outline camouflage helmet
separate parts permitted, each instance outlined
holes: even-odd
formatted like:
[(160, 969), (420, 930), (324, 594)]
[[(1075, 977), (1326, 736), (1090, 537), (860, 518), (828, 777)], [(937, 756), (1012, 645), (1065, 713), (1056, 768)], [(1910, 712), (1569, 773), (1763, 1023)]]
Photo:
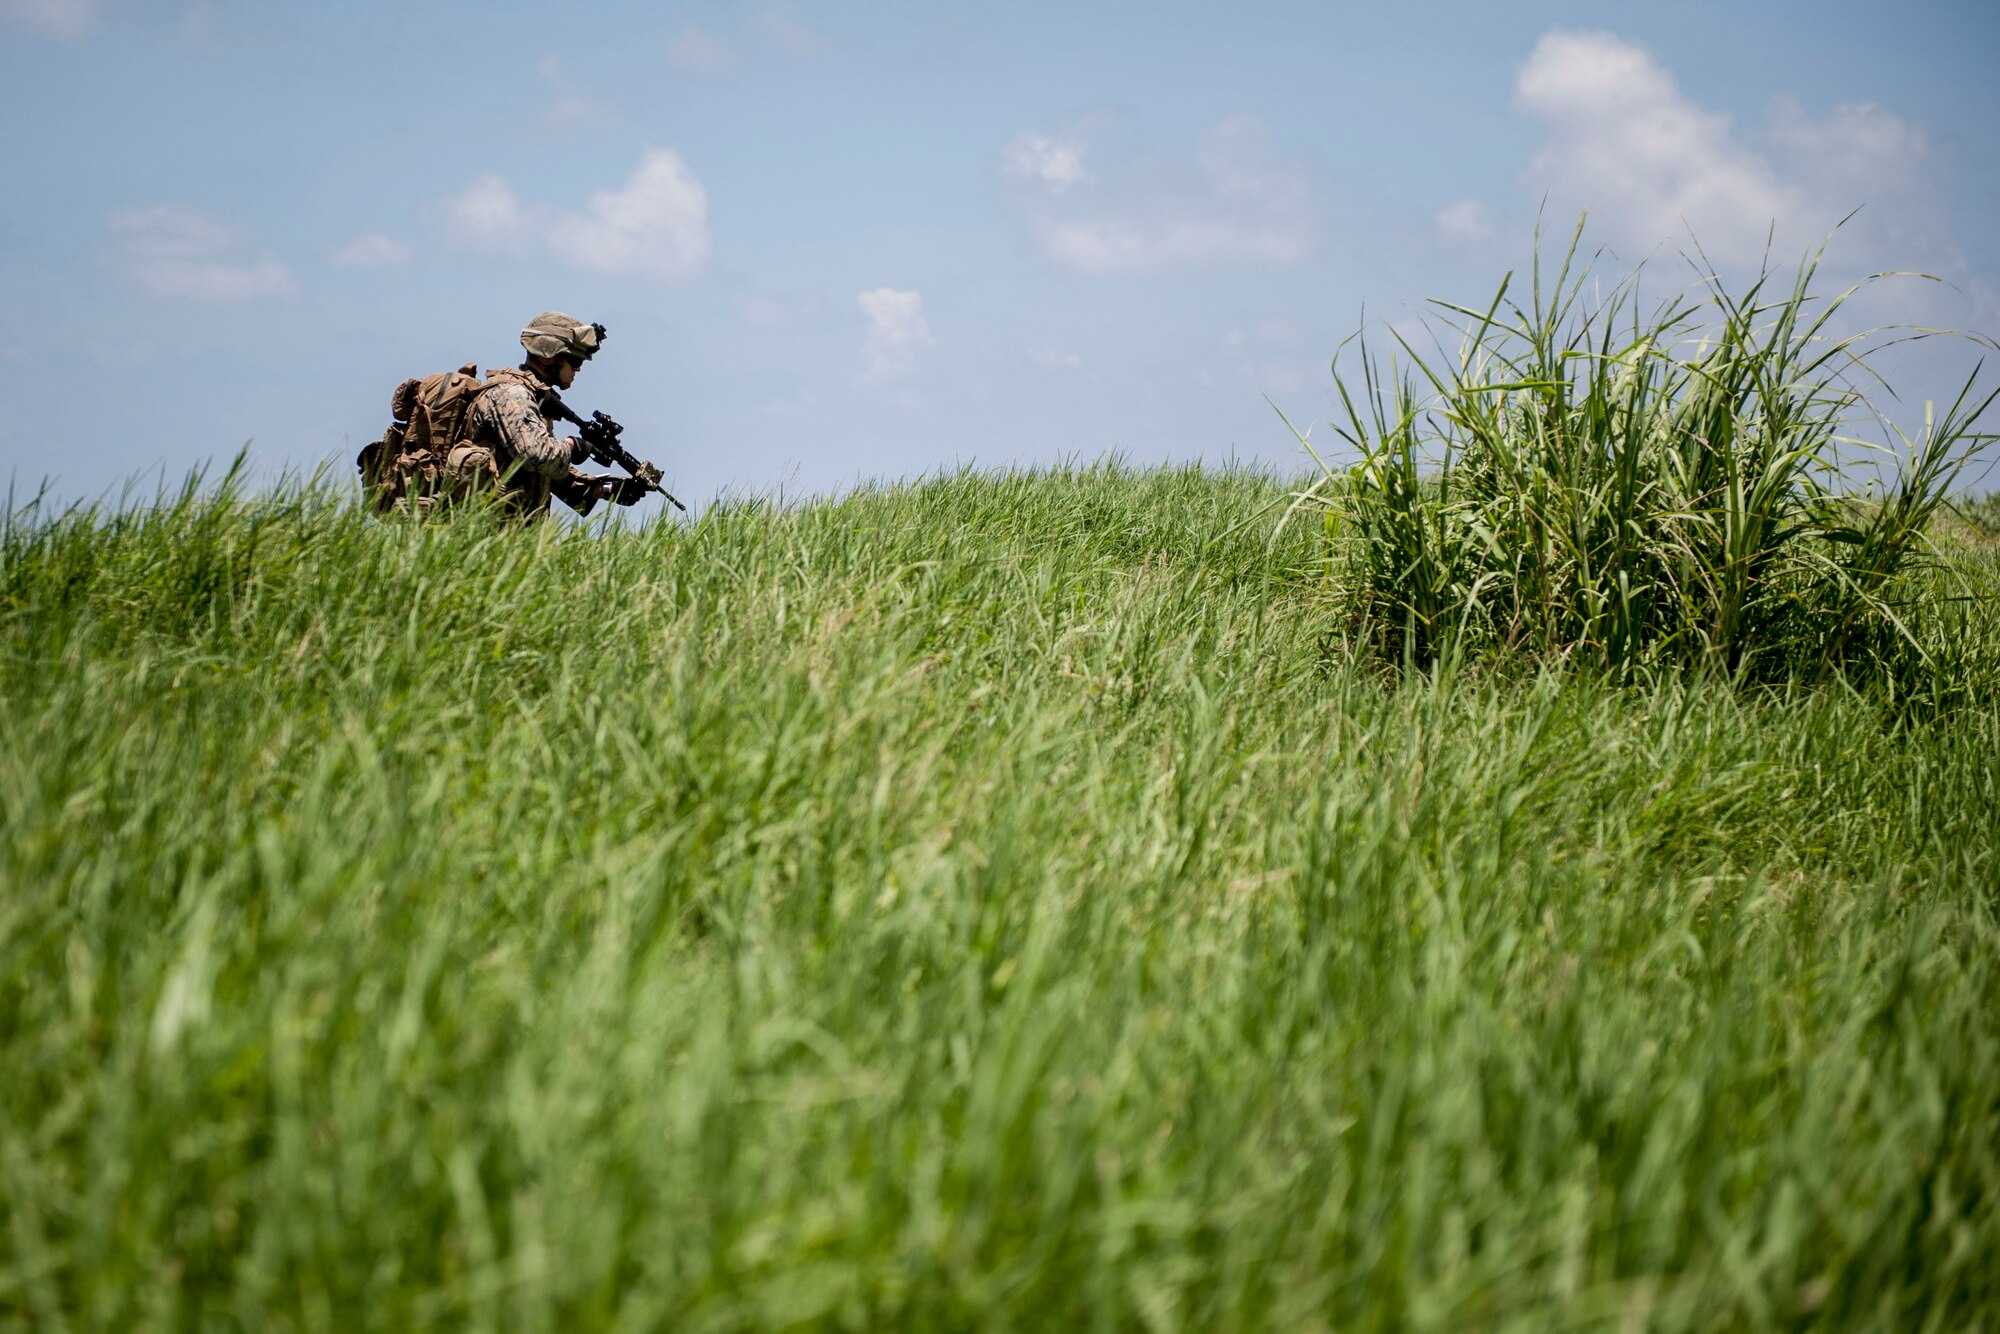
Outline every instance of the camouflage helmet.
[(587, 324), (561, 312), (545, 311), (534, 318), (521, 332), (520, 342), (531, 355), (551, 359), (561, 356), (568, 356), (580, 361), (589, 359), (600, 347), (607, 333), (601, 324)]

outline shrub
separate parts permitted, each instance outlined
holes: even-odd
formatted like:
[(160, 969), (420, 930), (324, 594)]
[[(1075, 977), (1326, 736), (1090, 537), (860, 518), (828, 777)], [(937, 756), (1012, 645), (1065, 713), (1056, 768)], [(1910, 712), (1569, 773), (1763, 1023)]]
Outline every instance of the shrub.
[(1989, 540), (2000, 538), (2000, 491), (1979, 496), (1962, 498), (1954, 507), (1959, 517), (1979, 536)]
[[(1529, 656), (1595, 665), (1618, 675), (1653, 666), (1718, 665), (1741, 679), (1818, 679), (1831, 671), (1924, 661), (1908, 615), (1920, 574), (1938, 564), (1925, 532), (1966, 464), (1990, 438), (1973, 430), (1994, 395), (1978, 396), (1977, 370), (1942, 417), (1927, 408), (1922, 432), (1912, 440), (1875, 413), (1865, 392), (1874, 333), (1840, 333), (1839, 311), (1856, 288), (1825, 301), (1811, 292), (1821, 255), (1808, 255), (1787, 288), (1767, 267), (1738, 296), (1704, 263), (1695, 297), (1677, 296), (1641, 314), (1637, 270), (1597, 297), (1591, 263), (1577, 263), (1580, 223), (1548, 283), (1537, 253), (1526, 306), (1511, 298), (1512, 274), (1483, 309), (1437, 302), (1461, 335), (1457, 354), (1422, 354), (1396, 334), (1406, 365), (1389, 365), (1360, 340), (1357, 383), (1333, 363), (1346, 420), (1333, 426), (1359, 458), (1338, 472), (1299, 434), (1324, 474), (1300, 499), (1324, 507), (1340, 591), (1352, 600), (1359, 639), (1378, 655), (1422, 667), (1446, 655)], [(1872, 418), (1897, 442), (1892, 478), (1870, 492), (1853, 493), (1841, 451), (1852, 423)]]

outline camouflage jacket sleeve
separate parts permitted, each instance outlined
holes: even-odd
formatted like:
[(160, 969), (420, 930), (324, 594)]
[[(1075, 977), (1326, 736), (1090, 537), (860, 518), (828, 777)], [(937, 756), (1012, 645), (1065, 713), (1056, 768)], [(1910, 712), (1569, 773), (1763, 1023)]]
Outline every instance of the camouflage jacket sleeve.
[(517, 383), (502, 383), (480, 394), (472, 406), (469, 437), (479, 441), (492, 441), (496, 447), (496, 460), (504, 468), (517, 462), (524, 468), (549, 478), (565, 478), (570, 474), (571, 442), (555, 436), (529, 389)]

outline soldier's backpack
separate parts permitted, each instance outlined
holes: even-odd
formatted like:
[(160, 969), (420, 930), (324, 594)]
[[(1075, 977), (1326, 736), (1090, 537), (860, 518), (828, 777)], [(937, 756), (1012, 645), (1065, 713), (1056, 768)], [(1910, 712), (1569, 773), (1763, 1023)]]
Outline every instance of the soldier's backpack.
[(467, 412), (485, 383), (480, 380), (476, 363), (466, 363), (457, 370), (399, 382), (392, 394), (392, 422), (382, 438), (364, 447), (355, 458), (369, 502), (378, 513), (388, 513), (402, 505), (427, 511), (446, 487), (445, 465), (451, 450), (463, 437)]

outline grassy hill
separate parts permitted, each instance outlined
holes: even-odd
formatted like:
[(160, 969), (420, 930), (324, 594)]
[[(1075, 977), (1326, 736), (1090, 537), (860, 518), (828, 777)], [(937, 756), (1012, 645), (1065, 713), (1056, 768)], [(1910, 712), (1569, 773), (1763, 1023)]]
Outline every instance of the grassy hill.
[[(1749, 690), (1691, 673), (1622, 686), (1534, 668), (1399, 674), (1345, 653), (1351, 610), (1329, 595), (1312, 523), (1272, 536), (1281, 486), (1253, 475), (1107, 469), (939, 479), (791, 509), (725, 505), (691, 526), (600, 533), (378, 523), (321, 493), (187, 499), (151, 512), (14, 524), (0, 556), (0, 1327), (109, 1329), (1418, 1328), (1980, 1328), (2000, 1320), (2000, 681), (1991, 601), (1963, 604), (1952, 708), (1917, 709), (1847, 685)], [(1992, 578), (1995, 548), (1968, 528), (1960, 555)]]

